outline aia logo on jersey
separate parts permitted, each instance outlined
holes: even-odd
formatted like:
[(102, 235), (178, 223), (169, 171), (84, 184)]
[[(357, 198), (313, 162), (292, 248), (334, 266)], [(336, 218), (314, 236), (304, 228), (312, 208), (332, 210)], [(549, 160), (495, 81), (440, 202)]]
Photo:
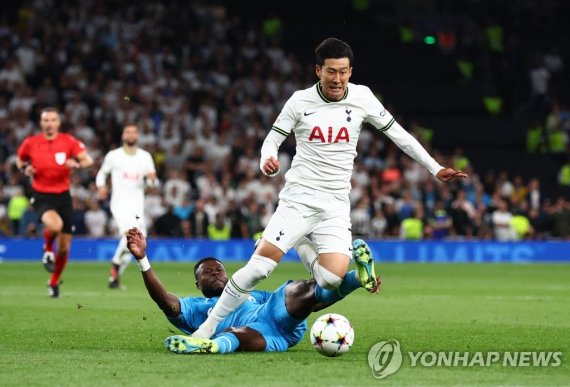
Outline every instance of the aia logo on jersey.
[(338, 131), (329, 126), (327, 131), (322, 130), (319, 126), (315, 126), (312, 131), (309, 137), (309, 141), (319, 141), (322, 143), (332, 143), (345, 142), (349, 143), (350, 141), (348, 130), (346, 127), (341, 127)]
[(122, 178), (125, 180), (138, 181), (140, 178), (140, 174), (136, 172), (131, 172), (123, 171), (122, 174)]

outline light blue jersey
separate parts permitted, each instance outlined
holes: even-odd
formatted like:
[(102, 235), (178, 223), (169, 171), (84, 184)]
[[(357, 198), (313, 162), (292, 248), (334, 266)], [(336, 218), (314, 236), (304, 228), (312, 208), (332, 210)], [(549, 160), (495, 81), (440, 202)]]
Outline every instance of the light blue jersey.
[[(221, 321), (215, 332), (215, 336), (230, 327), (248, 327), (257, 331), (265, 338), (267, 345), (265, 350), (269, 352), (284, 351), (298, 343), (302, 338), (307, 328), (306, 320), (301, 320), (291, 317), (285, 307), (285, 287), (290, 281), (280, 286), (276, 291), (272, 292), (254, 290), (247, 301)], [(205, 320), (217, 301), (218, 297), (209, 298), (199, 297), (180, 298), (181, 312), (176, 318), (168, 318), (170, 322), (182, 331), (191, 335)]]

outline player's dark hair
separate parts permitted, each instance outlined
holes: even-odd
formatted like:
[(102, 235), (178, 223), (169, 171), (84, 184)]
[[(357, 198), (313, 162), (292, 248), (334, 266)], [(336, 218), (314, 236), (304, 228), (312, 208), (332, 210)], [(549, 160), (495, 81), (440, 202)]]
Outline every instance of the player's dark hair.
[(127, 121), (123, 126), (123, 130), (128, 127), (133, 126), (138, 130), (139, 129), (137, 123), (129, 121)]
[(51, 106), (48, 106), (41, 109), (40, 114), (44, 113), (45, 112), (54, 112), (59, 114), (59, 110), (55, 107)]
[(56, 113), (58, 116), (62, 124), (64, 123), (64, 118), (60, 112), (56, 107), (52, 106), (48, 106), (46, 107), (45, 107), (40, 110), (39, 116), (40, 118), (43, 113)]
[(205, 262), (208, 261), (212, 260), (222, 264), (218, 259), (214, 257), (208, 256), (209, 257), (205, 257), (196, 262), (195, 266), (194, 267), (194, 275), (197, 280), (196, 275), (197, 271), (200, 265)]
[(326, 59), (332, 58), (335, 59), (344, 58), (348, 58), (351, 68), (353, 65), (354, 59), (354, 55), (352, 50), (350, 46), (345, 42), (339, 39), (335, 38), (327, 38), (317, 46), (315, 50), (316, 65), (323, 66)]

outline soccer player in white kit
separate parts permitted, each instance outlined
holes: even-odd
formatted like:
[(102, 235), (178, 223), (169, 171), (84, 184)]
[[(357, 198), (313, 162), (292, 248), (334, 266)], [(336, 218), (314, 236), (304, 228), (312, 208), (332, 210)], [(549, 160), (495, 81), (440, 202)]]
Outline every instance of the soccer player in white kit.
[(154, 164), (151, 154), (137, 146), (138, 130), (136, 124), (127, 124), (123, 130), (122, 136), (123, 146), (108, 152), (96, 177), (96, 183), (99, 199), (104, 200), (108, 197), (107, 176), (111, 174), (112, 191), (110, 206), (111, 212), (120, 232), (121, 238), (112, 259), (111, 276), (109, 280), (109, 288), (120, 288), (120, 276), (128, 265), (132, 257), (127, 247), (126, 232), (133, 227), (138, 227), (146, 236), (146, 226), (144, 216), (144, 194), (145, 186), (158, 186), (158, 181)]
[[(273, 176), (279, 173), (278, 148), (290, 133), (294, 132), (296, 140), (296, 152), (289, 171), (285, 175), (286, 183), (279, 195), (279, 205), (266, 228), (262, 239), (247, 264), (233, 275), (226, 285), (224, 292), (206, 320), (192, 336), (209, 338), (220, 321), (244, 302), (256, 285), (270, 274), (287, 251), (294, 246), (302, 258), (303, 263), (320, 286), (329, 289), (341, 289), (351, 256), (358, 260), (365, 259), (363, 266), (372, 265), (369, 248), (360, 240), (352, 241), (351, 230), (349, 193), (357, 142), (363, 123), (370, 123), (394, 142), (406, 153), (426, 168), (441, 181), (447, 182), (457, 177), (468, 177), (463, 172), (443, 167), (432, 158), (416, 139), (401, 127), (366, 86), (348, 83), (352, 72), (353, 53), (349, 45), (335, 38), (328, 38), (315, 49), (317, 83), (308, 89), (297, 91), (286, 103), (265, 140), (261, 150), (260, 168), (265, 175)], [(376, 279), (372, 266), (358, 273), (362, 284), (369, 291), (373, 290)], [(312, 256), (307, 250), (315, 251)]]

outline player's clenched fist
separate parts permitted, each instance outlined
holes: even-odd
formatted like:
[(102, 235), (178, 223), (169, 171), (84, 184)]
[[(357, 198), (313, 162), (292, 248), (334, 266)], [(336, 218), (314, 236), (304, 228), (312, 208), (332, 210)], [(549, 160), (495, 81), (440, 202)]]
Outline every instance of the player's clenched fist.
[(267, 159), (263, 165), (262, 170), (263, 173), (268, 176), (272, 176), (276, 175), (279, 171), (280, 167), (280, 163), (279, 160), (272, 156), (271, 157)]

